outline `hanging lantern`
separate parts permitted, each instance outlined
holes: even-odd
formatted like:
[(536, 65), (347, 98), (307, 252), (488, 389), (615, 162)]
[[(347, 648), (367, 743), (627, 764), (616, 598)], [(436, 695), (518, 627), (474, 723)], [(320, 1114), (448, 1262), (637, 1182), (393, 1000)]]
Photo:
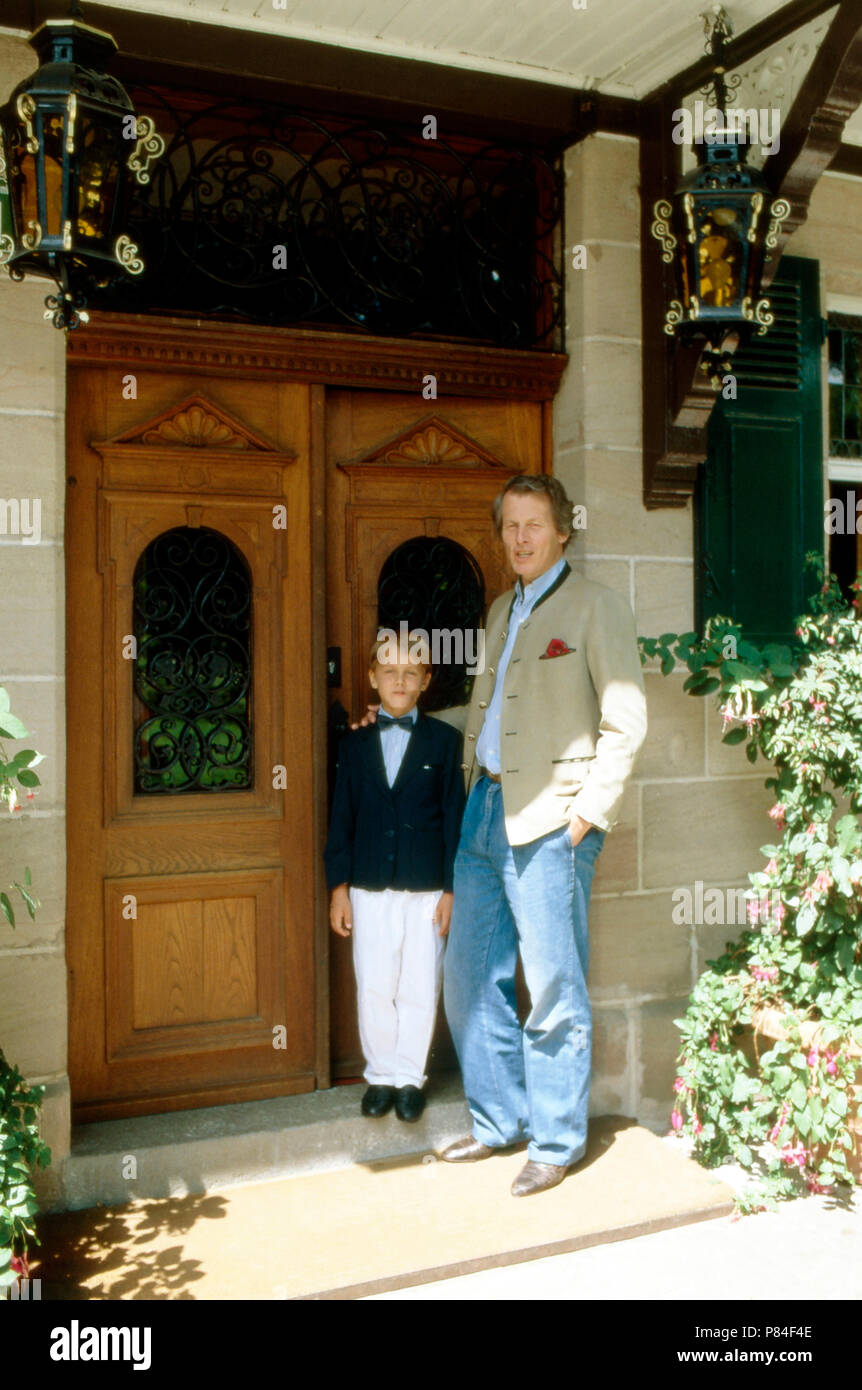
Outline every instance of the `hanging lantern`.
[(731, 333), (742, 342), (755, 331), (763, 335), (773, 321), (769, 299), (760, 295), (764, 261), (777, 245), (780, 226), (791, 210), (786, 199), (773, 200), (761, 171), (747, 164), (749, 141), (728, 114), (723, 47), (732, 30), (721, 7), (715, 7), (715, 18), (706, 21), (710, 52), (715, 59), (713, 83), (714, 101), (712, 128), (693, 141), (698, 165), (681, 179), (671, 201), (660, 199), (654, 204), (651, 234), (663, 244), (663, 262), (675, 265), (679, 297), (670, 301), (665, 320), (665, 332), (687, 341), (701, 336), (711, 345), (703, 357), (703, 368), (714, 385), (720, 384), (721, 374), (733, 365), (723, 345)]
[(58, 328), (73, 328), (86, 318), (87, 292), (126, 274), (138, 275), (145, 269), (137, 247), (124, 231), (130, 172), (143, 184), (149, 181), (148, 164), (165, 150), (150, 118), (138, 117), (122, 85), (103, 70), (118, 46), (110, 35), (73, 18), (46, 21), (28, 39), (41, 60), (38, 69), (15, 89), (0, 115), (0, 264), (5, 264), (14, 281), (32, 275), (55, 280), (59, 292), (46, 298), (46, 314)]

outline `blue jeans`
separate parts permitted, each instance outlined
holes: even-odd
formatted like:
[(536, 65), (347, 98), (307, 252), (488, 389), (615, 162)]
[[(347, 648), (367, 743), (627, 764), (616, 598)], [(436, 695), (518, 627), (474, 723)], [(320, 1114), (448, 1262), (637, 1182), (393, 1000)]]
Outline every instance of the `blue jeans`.
[[(585, 1154), (591, 1065), (591, 1009), (587, 991), (588, 947), (587, 911), (595, 862), (606, 834), (594, 827), (573, 847), (566, 826), (527, 844), (511, 846), (506, 836), (501, 785), (481, 776), (468, 797), (454, 869), (454, 906), (444, 965), (444, 1006), (460, 1063), (476, 1140), (500, 1148), (529, 1137), (528, 1158), (541, 1162), (568, 1166)], [(515, 971), (519, 946), (531, 1007), (522, 1032), (516, 1012)]]

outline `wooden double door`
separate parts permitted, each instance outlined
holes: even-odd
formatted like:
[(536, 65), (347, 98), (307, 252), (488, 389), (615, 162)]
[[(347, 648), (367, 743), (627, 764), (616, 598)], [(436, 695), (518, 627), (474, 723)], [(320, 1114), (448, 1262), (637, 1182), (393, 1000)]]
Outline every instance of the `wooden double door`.
[(183, 371), (106, 365), (83, 357), (70, 360), (68, 404), (67, 597), (68, 929), (70, 1076), (75, 1118), (89, 1120), (283, 1095), (329, 1085), (333, 1076), (357, 1075), (361, 1066), (349, 950), (329, 934), (321, 855), (327, 824), (327, 762), (332, 750), (333, 706), (354, 716), (366, 703), (367, 648), (378, 624), (381, 572), (406, 543), (443, 542), (480, 578), (485, 606), (508, 584), (490, 518), (491, 501), (512, 471), (540, 471), (546, 463), (546, 412), (542, 403), (452, 396), (445, 404), (394, 390), (350, 389), (237, 367), (212, 373), (202, 361)]

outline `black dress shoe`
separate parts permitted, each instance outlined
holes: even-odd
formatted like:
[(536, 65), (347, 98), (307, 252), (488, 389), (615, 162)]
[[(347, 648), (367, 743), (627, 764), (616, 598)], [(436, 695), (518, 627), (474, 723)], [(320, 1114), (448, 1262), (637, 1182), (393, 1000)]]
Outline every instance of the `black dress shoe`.
[(362, 1098), (361, 1109), (364, 1115), (372, 1117), (379, 1117), (385, 1115), (391, 1108), (396, 1095), (395, 1088), (391, 1086), (370, 1085)]
[(421, 1089), (411, 1085), (407, 1085), (396, 1090), (395, 1097), (395, 1108), (398, 1118), (407, 1122), (413, 1122), (418, 1120), (424, 1111), (426, 1100), (424, 1093)]

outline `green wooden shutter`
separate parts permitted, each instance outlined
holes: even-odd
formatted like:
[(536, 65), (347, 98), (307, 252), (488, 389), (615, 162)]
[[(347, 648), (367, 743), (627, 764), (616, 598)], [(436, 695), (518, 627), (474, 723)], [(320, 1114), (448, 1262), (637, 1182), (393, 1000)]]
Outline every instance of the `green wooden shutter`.
[(749, 640), (761, 643), (791, 636), (811, 586), (810, 570), (803, 573), (804, 552), (824, 549), (821, 347), (823, 335), (819, 301), (818, 261), (784, 255), (768, 293), (776, 319), (768, 333), (735, 354), (733, 370), (738, 384), (737, 400), (718, 399), (709, 421), (707, 458), (699, 473), (695, 497), (695, 618), (699, 631), (709, 616), (725, 613), (742, 625)]

